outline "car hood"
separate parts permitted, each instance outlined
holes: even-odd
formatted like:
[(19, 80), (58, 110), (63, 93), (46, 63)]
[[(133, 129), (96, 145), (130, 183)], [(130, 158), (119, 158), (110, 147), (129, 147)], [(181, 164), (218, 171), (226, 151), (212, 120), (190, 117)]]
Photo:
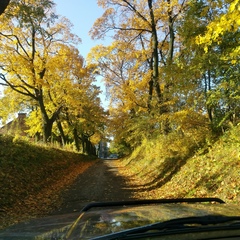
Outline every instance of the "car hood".
[(99, 209), (100, 210), (94, 209), (92, 212), (91, 210), (83, 214), (68, 231), (68, 236), (74, 238), (76, 236), (80, 236), (79, 240), (80, 239), (89, 239), (94, 237), (121, 231), (154, 223), (166, 221), (172, 219), (196, 216), (216, 215), (233, 216), (240, 215), (240, 208), (236, 209), (236, 207), (231, 206), (227, 206), (224, 204), (157, 204), (155, 205), (134, 206), (118, 207), (113, 207), (105, 210)]
[(132, 228), (165, 221), (172, 219), (195, 216), (217, 215), (232, 216), (240, 215), (240, 208), (236, 206), (225, 204), (208, 204), (204, 203), (186, 204), (183, 203), (179, 204), (158, 204), (150, 205), (113, 207), (115, 206), (95, 208), (80, 213), (68, 214), (59, 216), (53, 216), (40, 219), (36, 219), (31, 221), (13, 226), (1, 232), (0, 233), (0, 239), (8, 240), (13, 239), (91, 239), (91, 238), (117, 232)]

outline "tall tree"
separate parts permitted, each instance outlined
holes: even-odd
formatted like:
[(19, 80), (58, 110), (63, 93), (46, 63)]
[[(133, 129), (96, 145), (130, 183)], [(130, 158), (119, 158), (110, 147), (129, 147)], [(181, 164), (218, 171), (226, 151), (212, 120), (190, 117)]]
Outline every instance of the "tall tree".
[[(172, 104), (175, 89), (174, 86), (177, 79), (171, 73), (174, 69), (174, 58), (180, 45), (176, 36), (176, 23), (181, 17), (186, 1), (161, 1), (143, 0), (133, 1), (129, 0), (115, 1), (108, 1), (102, 0), (97, 3), (106, 10), (102, 17), (97, 20), (92, 28), (91, 33), (93, 38), (101, 38), (112, 33), (114, 42), (108, 47), (99, 46), (92, 50), (92, 59), (98, 62), (105, 81), (110, 90), (110, 94), (115, 103), (113, 104), (119, 108), (119, 112), (124, 111), (129, 114), (129, 118), (138, 118), (140, 113), (148, 111), (150, 119), (153, 115), (162, 115), (162, 119), (156, 117), (156, 121), (152, 123), (154, 129), (154, 125), (161, 126), (161, 131), (166, 133), (170, 130), (166, 115), (171, 111), (169, 105)], [(158, 121), (162, 122), (160, 125)]]
[[(72, 80), (68, 82), (68, 87), (63, 87), (63, 85), (59, 85), (59, 88), (57, 96), (58, 101), (64, 100), (64, 106), (58, 120), (64, 125), (64, 129), (68, 136), (74, 139), (75, 146), (77, 150), (81, 150), (86, 153), (91, 154), (93, 149), (91, 148), (92, 144), (90, 138), (97, 134), (102, 134), (102, 129), (104, 125), (104, 111), (101, 105), (99, 95), (100, 91), (98, 87), (94, 85), (95, 77), (94, 66), (89, 65), (85, 66), (83, 60), (81, 63), (81, 58), (77, 55), (74, 56), (76, 57), (72, 59), (75, 64), (71, 63), (70, 62), (68, 68), (64, 72), (65, 76), (64, 78), (66, 83), (67, 78)], [(65, 66), (58, 64), (55, 72), (62, 72), (61, 68)], [(58, 62), (62, 61), (62, 65), (65, 62), (59, 59)], [(66, 56), (68, 60), (70, 56)], [(64, 75), (60, 76), (63, 77)]]
[[(94, 38), (101, 38), (105, 34), (112, 30), (116, 32), (113, 38), (122, 43), (122, 46), (119, 46), (123, 52), (127, 52), (126, 48), (130, 47), (128, 52), (137, 50), (141, 52), (141, 64), (147, 63), (148, 67), (151, 71), (151, 76), (148, 82), (148, 108), (151, 108), (153, 97), (153, 90), (155, 90), (157, 101), (160, 108), (160, 112), (164, 112), (164, 89), (159, 86), (164, 85), (166, 91), (170, 86), (172, 84), (164, 82), (167, 81), (160, 75), (159, 66), (169, 66), (173, 59), (175, 40), (174, 27), (174, 23), (184, 7), (185, 0), (180, 3), (173, 1), (154, 1), (150, 0), (146, 1), (141, 0), (137, 1), (124, 0), (116, 2), (117, 1), (106, 1), (102, 0), (97, 3), (104, 8), (106, 8), (106, 10), (102, 17), (97, 20), (92, 28), (91, 33)], [(136, 48), (129, 50), (135, 44)]]
[(35, 102), (41, 113), (43, 139), (45, 142), (49, 141), (51, 134), (53, 124), (56, 120), (63, 106), (61, 104), (49, 109), (45, 101), (49, 91), (54, 83), (51, 73), (50, 65), (52, 57), (57, 54), (61, 50), (62, 44), (78, 43), (79, 39), (70, 32), (71, 26), (68, 20), (63, 18), (57, 21), (57, 15), (52, 11), (53, 2), (48, 0), (35, 1), (31, 0), (27, 1), (16, 1), (12, 0), (5, 14), (1, 16), (1, 26), (0, 30), (1, 42), (1, 52), (0, 56), (1, 62), (1, 72), (0, 77), (2, 81), (1, 84), (22, 95)]

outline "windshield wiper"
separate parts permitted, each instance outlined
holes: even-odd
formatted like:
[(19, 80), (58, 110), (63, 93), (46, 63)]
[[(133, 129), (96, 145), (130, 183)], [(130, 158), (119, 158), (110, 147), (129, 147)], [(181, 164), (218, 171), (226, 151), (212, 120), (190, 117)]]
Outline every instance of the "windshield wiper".
[[(164, 230), (189, 229), (195, 228), (201, 226), (215, 225), (220, 224), (237, 221), (240, 221), (240, 216), (231, 216), (211, 215), (206, 215), (208, 216), (193, 217), (189, 217), (174, 219), (147, 225), (139, 227), (133, 228), (119, 232), (113, 233), (106, 235), (98, 237), (92, 238), (92, 240), (105, 240), (122, 239), (126, 237), (130, 236), (133, 234), (139, 234), (144, 233), (151, 230), (156, 230), (160, 231)], [(239, 228), (240, 226), (240, 222), (238, 222), (236, 226)]]

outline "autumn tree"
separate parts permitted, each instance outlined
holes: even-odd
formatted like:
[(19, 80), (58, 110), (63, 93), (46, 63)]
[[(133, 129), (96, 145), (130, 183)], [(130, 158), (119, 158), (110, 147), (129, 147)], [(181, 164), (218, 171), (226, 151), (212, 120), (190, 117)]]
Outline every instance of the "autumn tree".
[(90, 60), (98, 65), (111, 97), (111, 105), (110, 109), (112, 124), (111, 128), (115, 135), (115, 139), (129, 147), (133, 147), (140, 142), (142, 138), (172, 131), (176, 131), (182, 134), (195, 134), (197, 128), (200, 136), (210, 131), (209, 126), (214, 130), (224, 129), (228, 123), (233, 124), (238, 123), (239, 101), (239, 7), (239, 1), (211, 1), (205, 0), (197, 1), (132, 1), (128, 0), (116, 1), (99, 0), (98, 4), (106, 10), (103, 16), (96, 21), (91, 31), (92, 38), (104, 38), (104, 36), (112, 36), (113, 41), (110, 46), (97, 46), (93, 48), (89, 56)]
[[(78, 53), (77, 49), (65, 46), (59, 57), (57, 54), (51, 63), (55, 68), (54, 74), (54, 79), (58, 79), (51, 97), (52, 104), (57, 105), (60, 103), (64, 106), (57, 120), (57, 132), (61, 134), (62, 140), (66, 137), (74, 140), (76, 149), (87, 153), (91, 153), (92, 141), (89, 139), (94, 136), (101, 135), (101, 129), (104, 124), (104, 111), (101, 105), (99, 95), (100, 91), (98, 87), (94, 84), (96, 76), (94, 72), (96, 66), (92, 65), (85, 65), (85, 61)], [(97, 144), (96, 140), (94, 144)]]
[[(176, 35), (176, 23), (181, 17), (186, 1), (106, 1), (101, 0), (97, 3), (106, 10), (102, 17), (96, 20), (91, 32), (93, 38), (101, 38), (112, 33), (113, 41), (109, 47), (99, 46), (93, 48), (90, 57), (92, 61), (97, 62), (110, 94), (112, 101), (112, 112), (117, 116), (124, 116), (126, 124), (124, 130), (126, 136), (131, 136), (136, 140), (148, 135), (154, 131), (158, 131), (158, 133), (168, 133), (170, 130), (168, 115), (172, 110), (170, 106), (174, 104), (175, 98), (174, 94), (177, 86), (177, 75), (171, 75), (174, 70), (175, 57), (179, 47), (179, 40)], [(113, 125), (124, 123), (118, 117)], [(133, 139), (129, 139), (128, 143), (133, 143)], [(122, 136), (124, 132), (120, 133), (120, 127), (118, 134)]]
[[(202, 113), (206, 112), (210, 123), (214, 131), (225, 128), (227, 123), (236, 124), (237, 120), (238, 104), (238, 97), (239, 93), (238, 89), (239, 83), (238, 64), (236, 52), (239, 44), (239, 30), (237, 27), (236, 15), (240, 14), (236, 10), (236, 1), (230, 4), (226, 1), (192, 1), (186, 10), (182, 24), (179, 25), (179, 34), (183, 42), (182, 49), (178, 64), (183, 69), (188, 69), (192, 75), (184, 75), (189, 84), (194, 85), (196, 100), (195, 108), (198, 108)], [(225, 18), (225, 31), (222, 24), (217, 24), (218, 21), (222, 22)], [(213, 32), (213, 24), (215, 25)]]
[[(147, 64), (151, 74), (148, 80), (148, 94), (147, 105), (150, 111), (153, 98), (153, 93), (155, 90), (158, 107), (162, 113), (167, 109), (164, 106), (164, 91), (170, 87), (171, 83), (168, 82), (161, 76), (159, 67), (170, 66), (173, 60), (175, 41), (174, 24), (177, 18), (179, 17), (185, 2), (177, 3), (173, 1), (131, 1), (123, 0), (121, 1), (98, 1), (98, 4), (106, 10), (102, 17), (96, 21), (91, 31), (93, 38), (101, 38), (108, 32), (112, 30), (115, 32), (113, 39), (118, 42), (118, 49), (122, 49), (122, 55), (126, 54), (123, 60), (133, 61), (128, 65), (143, 65)], [(131, 59), (127, 59), (130, 53), (132, 55)], [(113, 44), (111, 48), (115, 48)]]
[(217, 76), (219, 85), (209, 94), (209, 103), (213, 105), (218, 105), (220, 114), (218, 124), (221, 127), (229, 123), (236, 125), (240, 119), (239, 110), (240, 100), (239, 81), (240, 83), (239, 66), (240, 59), (239, 56), (240, 50), (239, 46), (240, 32), (240, 0), (236, 0), (232, 1), (224, 1), (219, 3), (218, 7), (224, 9), (216, 16), (215, 16), (207, 26), (206, 32), (197, 37), (197, 43), (204, 48), (206, 54), (208, 54), (215, 45), (220, 49), (218, 56), (221, 63)]
[(37, 3), (34, 1), (12, 1), (4, 15), (1, 16), (1, 25), (0, 34), (1, 38), (0, 45), (1, 52), (0, 56), (1, 62), (1, 85), (9, 88), (14, 92), (35, 103), (35, 106), (39, 111), (41, 115), (41, 120), (43, 139), (45, 142), (49, 141), (51, 134), (53, 124), (58, 117), (63, 107), (62, 103), (49, 107), (47, 98), (51, 98), (51, 94), (49, 94), (55, 83), (56, 79), (52, 78), (54, 69), (51, 65), (51, 59), (61, 50), (62, 44), (71, 44), (78, 43), (79, 39), (70, 32), (71, 26), (67, 19), (57, 19), (57, 15), (53, 11), (53, 2), (48, 0), (42, 0)]

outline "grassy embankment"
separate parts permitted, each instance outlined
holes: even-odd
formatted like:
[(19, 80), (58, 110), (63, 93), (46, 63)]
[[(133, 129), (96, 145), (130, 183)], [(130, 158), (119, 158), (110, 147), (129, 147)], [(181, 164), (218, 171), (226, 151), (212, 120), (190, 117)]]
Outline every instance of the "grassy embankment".
[(130, 157), (124, 159), (122, 164), (128, 168), (123, 173), (132, 179), (132, 184), (135, 184), (136, 198), (160, 198), (193, 197), (218, 197), (227, 202), (240, 204), (240, 125), (227, 132), (219, 139), (215, 142), (198, 146), (197, 141), (191, 135), (182, 137), (170, 135), (163, 139), (161, 138), (150, 141), (143, 142), (142, 146), (138, 147)]
[(14, 141), (13, 137), (6, 137), (0, 136), (0, 228), (12, 223), (24, 220), (29, 217), (45, 215), (55, 207), (59, 205), (60, 201), (58, 193), (73, 181), (80, 173), (84, 171), (95, 162), (90, 158), (84, 155), (68, 151), (64, 151), (59, 149), (35, 145), (27, 142), (18, 140)]

